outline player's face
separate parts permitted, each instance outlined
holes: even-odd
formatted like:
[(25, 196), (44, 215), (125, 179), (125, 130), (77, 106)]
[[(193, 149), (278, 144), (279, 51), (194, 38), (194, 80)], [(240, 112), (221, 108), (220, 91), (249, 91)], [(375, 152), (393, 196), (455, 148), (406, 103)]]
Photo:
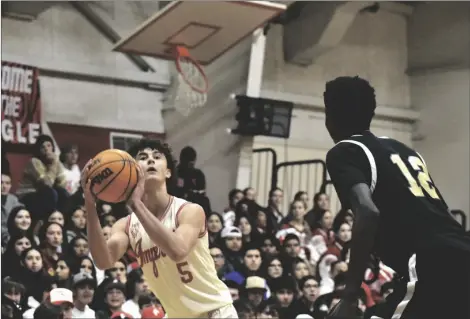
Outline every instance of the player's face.
[(140, 151), (139, 152), (136, 157), (136, 160), (143, 170), (145, 175), (146, 181), (152, 180), (157, 181), (161, 183), (167, 181), (165, 180), (171, 177), (171, 173), (167, 166), (167, 160), (163, 154), (157, 150), (148, 148), (145, 149)]

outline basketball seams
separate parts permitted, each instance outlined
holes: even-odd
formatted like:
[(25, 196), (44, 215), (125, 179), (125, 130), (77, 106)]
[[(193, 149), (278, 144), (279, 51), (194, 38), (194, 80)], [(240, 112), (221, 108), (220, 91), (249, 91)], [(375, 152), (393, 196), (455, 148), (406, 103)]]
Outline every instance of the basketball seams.
[[(121, 159), (114, 162), (123, 162), (123, 164), (120, 170), (116, 173), (115, 174), (105, 186), (103, 186), (99, 192), (94, 195), (97, 196), (101, 193), (117, 178), (125, 168), (127, 162), (129, 162), (129, 160), (125, 158), (120, 154), (116, 152), (115, 154), (122, 158)], [(109, 162), (105, 164), (109, 164), (111, 162)], [(103, 165), (105, 165), (104, 163)]]
[(119, 197), (119, 199), (123, 197), (125, 198), (122, 201), (126, 200), (128, 196), (127, 194), (129, 187), (130, 184), (132, 179), (132, 169), (133, 165), (129, 165), (129, 175), (128, 179), (127, 184), (123, 191)]
[(99, 163), (101, 164), (92, 170), (93, 171), (88, 172), (88, 177), (92, 176), (94, 173), (102, 167), (110, 164), (118, 162), (122, 162), (122, 159), (118, 159), (120, 160), (114, 160), (104, 163)]

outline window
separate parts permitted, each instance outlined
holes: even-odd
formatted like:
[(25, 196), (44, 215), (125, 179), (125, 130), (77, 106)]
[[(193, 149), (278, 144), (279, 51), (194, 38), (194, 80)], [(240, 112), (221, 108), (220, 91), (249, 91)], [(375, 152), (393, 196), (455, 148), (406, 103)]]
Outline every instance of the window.
[(110, 147), (114, 149), (118, 149), (126, 151), (128, 150), (130, 146), (137, 142), (139, 140), (143, 138), (143, 135), (136, 134), (132, 134), (115, 132), (111, 132), (110, 135)]

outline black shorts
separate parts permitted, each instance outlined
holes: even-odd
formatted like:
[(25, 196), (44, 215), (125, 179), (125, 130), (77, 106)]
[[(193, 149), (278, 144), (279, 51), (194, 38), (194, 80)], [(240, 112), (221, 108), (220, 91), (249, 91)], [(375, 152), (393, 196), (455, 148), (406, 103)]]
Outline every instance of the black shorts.
[(413, 296), (403, 312), (401, 319), (432, 319), (436, 318), (463, 319), (470, 319), (470, 255), (465, 252), (449, 249), (445, 250), (420, 253), (416, 253), (416, 268), (418, 279)]

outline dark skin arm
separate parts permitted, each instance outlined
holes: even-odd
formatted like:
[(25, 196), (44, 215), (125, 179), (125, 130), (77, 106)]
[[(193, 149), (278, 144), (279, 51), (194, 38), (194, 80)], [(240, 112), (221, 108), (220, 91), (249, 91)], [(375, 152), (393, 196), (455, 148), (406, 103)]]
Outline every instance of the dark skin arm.
[(369, 186), (363, 183), (359, 183), (352, 187), (348, 197), (351, 204), (351, 208), (355, 216), (355, 218), (352, 230), (350, 257), (349, 265), (346, 280), (346, 285), (342, 299), (330, 312), (327, 319), (341, 318), (354, 318), (357, 310), (357, 302), (361, 289), (361, 285), (364, 279), (364, 275), (370, 255), (372, 251), (379, 222), (379, 211), (372, 199), (372, 195)]

